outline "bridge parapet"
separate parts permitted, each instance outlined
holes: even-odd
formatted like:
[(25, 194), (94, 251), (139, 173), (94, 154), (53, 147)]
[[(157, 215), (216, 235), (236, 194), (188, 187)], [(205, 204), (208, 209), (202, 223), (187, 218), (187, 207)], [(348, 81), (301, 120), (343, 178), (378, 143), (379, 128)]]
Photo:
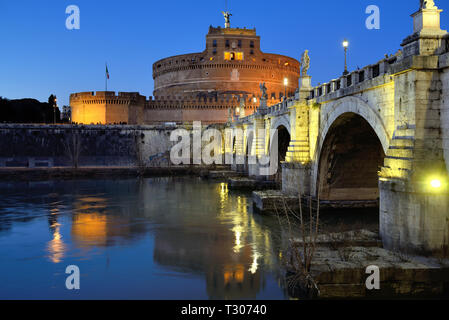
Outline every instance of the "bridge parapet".
[(398, 53), (382, 60), (374, 64), (369, 65), (359, 70), (354, 71), (341, 77), (315, 87), (310, 91), (309, 100), (315, 99), (316, 102), (320, 103), (325, 101), (334, 100), (349, 95), (353, 95), (366, 89), (366, 88), (375, 87), (390, 81), (390, 76), (392, 73), (392, 65), (403, 59), (402, 53), (398, 52)]

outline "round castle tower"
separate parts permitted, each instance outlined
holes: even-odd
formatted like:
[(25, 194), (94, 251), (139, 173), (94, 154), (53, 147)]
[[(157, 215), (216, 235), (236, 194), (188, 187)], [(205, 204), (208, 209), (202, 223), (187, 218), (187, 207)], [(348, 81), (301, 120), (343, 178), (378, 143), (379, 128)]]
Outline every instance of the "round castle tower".
[[(263, 53), (260, 49), (260, 38), (254, 29), (230, 28), (229, 12), (227, 12), (225, 28), (211, 26), (206, 37), (206, 48), (204, 52), (174, 56), (157, 61), (153, 66), (154, 90), (154, 100), (151, 96), (148, 100), (138, 93), (108, 92), (87, 92), (75, 93), (69, 96), (73, 122), (87, 124), (149, 124), (165, 122), (184, 122), (201, 121), (205, 123), (222, 123), (228, 121), (230, 108), (233, 112), (243, 103), (247, 116), (256, 110), (261, 96), (260, 84), (265, 83), (268, 96), (268, 106), (278, 103), (284, 95), (293, 95), (298, 87), (300, 72), (300, 63), (295, 59), (281, 55)], [(288, 86), (284, 85), (284, 79), (288, 79)]]
[[(211, 26), (206, 37), (206, 48), (204, 52), (176, 56), (163, 59), (153, 64), (154, 92), (156, 99), (160, 97), (193, 95), (199, 97), (218, 97), (224, 94), (230, 94), (243, 95), (251, 97), (260, 97), (259, 83), (265, 82), (270, 105), (277, 103), (285, 94), (292, 95), (298, 87), (298, 81), (300, 74), (300, 63), (295, 59), (281, 55), (263, 53), (260, 49), (260, 37), (256, 35), (256, 30), (233, 28), (215, 28)], [(284, 86), (284, 78), (288, 78), (288, 87)]]
[(124, 92), (120, 92), (116, 96), (115, 92), (105, 91), (100, 92), (84, 92), (71, 94), (70, 99), (72, 122), (84, 124), (143, 124), (143, 114), (146, 98), (138, 93)]

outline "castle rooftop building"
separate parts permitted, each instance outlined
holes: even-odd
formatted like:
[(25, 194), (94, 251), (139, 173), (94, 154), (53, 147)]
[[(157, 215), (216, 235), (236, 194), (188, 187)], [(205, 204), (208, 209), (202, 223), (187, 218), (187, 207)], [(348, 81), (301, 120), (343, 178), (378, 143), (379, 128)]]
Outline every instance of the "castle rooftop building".
[(230, 28), (229, 13), (224, 13), (226, 21), (225, 28), (211, 26), (206, 37), (206, 48), (203, 52), (186, 54), (161, 59), (153, 64), (154, 96), (146, 100), (142, 97), (125, 100), (126, 94), (122, 93), (113, 98), (110, 93), (84, 94), (71, 94), (72, 121), (79, 123), (113, 123), (148, 124), (162, 122), (176, 122), (180, 123), (196, 121), (207, 123), (222, 123), (228, 120), (230, 108), (232, 114), (236, 113), (243, 99), (246, 115), (253, 114), (261, 96), (260, 84), (265, 83), (269, 106), (278, 103), (285, 95), (292, 96), (298, 87), (298, 81), (300, 74), (300, 63), (295, 59), (283, 55), (263, 53), (260, 48), (260, 39), (255, 29), (237, 28)]

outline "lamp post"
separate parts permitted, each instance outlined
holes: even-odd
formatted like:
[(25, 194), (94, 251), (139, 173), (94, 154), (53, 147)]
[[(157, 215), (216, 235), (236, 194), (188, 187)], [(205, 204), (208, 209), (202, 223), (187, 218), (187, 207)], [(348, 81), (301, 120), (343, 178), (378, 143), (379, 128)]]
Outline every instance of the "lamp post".
[(349, 72), (348, 73), (347, 62), (347, 52), (349, 44), (348, 40), (345, 39), (343, 42), (343, 45), (345, 53), (345, 68), (343, 74), (343, 75), (347, 75)]
[(284, 84), (285, 90), (284, 101), (287, 97), (287, 90), (288, 82), (288, 78), (284, 78)]
[(54, 124), (56, 124), (56, 113), (57, 103), (57, 99), (55, 96), (53, 109), (54, 113)]

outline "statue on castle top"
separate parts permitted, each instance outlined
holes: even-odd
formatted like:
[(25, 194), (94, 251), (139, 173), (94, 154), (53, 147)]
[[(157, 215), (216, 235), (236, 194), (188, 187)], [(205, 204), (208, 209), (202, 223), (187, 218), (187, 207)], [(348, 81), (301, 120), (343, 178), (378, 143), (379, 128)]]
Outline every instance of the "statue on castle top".
[(267, 99), (268, 97), (267, 90), (267, 86), (266, 88), (265, 82), (264, 82), (260, 84), (261, 95), (262, 99)]
[(434, 1), (435, 0), (420, 0), (420, 9), (435, 9), (436, 7)]
[(301, 76), (307, 76), (307, 73), (310, 66), (310, 59), (308, 54), (308, 50), (305, 50), (301, 57)]
[(227, 11), (226, 12), (222, 11), (222, 13), (225, 19), (225, 28), (230, 28), (230, 17), (233, 15), (231, 14)]

